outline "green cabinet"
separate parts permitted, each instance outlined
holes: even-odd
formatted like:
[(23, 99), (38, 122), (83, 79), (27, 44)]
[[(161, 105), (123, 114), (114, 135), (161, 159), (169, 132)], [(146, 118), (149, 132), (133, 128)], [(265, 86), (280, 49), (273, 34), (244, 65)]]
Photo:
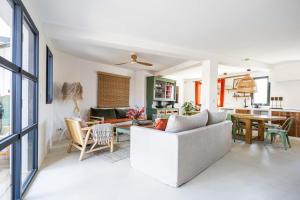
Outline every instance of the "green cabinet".
[[(147, 77), (147, 102), (146, 107), (147, 117), (148, 119), (152, 119), (153, 114), (157, 114), (161, 117), (166, 118), (170, 115), (173, 114), (178, 114), (179, 110), (178, 108), (168, 108), (171, 106), (165, 107), (163, 106), (169, 105), (173, 103), (174, 104), (176, 96), (176, 81), (174, 80), (164, 78), (155, 76), (150, 76), (152, 77)], [(156, 108), (156, 105), (161, 105), (162, 107), (163, 108)]]

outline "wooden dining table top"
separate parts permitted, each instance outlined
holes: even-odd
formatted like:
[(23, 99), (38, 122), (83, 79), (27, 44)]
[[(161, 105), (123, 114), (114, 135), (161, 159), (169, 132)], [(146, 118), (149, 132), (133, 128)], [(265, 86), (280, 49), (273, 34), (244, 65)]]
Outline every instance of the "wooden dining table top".
[(280, 116), (263, 115), (247, 114), (234, 114), (232, 115), (240, 119), (247, 119), (261, 121), (281, 121), (286, 120), (286, 117)]

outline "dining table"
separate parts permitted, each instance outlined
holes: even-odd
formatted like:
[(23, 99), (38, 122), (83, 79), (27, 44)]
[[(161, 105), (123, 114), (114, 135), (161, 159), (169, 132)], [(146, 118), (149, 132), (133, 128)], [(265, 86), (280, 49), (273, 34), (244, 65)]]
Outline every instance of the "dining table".
[(257, 140), (262, 141), (264, 141), (265, 124), (268, 122), (276, 122), (285, 121), (286, 119), (286, 117), (280, 116), (260, 115), (252, 114), (233, 114), (233, 116), (237, 118), (239, 122), (240, 122), (244, 123), (245, 133), (245, 142), (248, 144), (252, 144), (253, 136), (253, 132), (252, 128), (255, 121), (256, 122), (258, 126), (258, 133)]

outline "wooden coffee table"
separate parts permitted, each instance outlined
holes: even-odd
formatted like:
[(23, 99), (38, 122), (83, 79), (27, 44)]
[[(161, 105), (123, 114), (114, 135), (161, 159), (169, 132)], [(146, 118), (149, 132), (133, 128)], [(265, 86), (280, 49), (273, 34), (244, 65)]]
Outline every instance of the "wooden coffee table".
[[(136, 126), (136, 125), (128, 124), (130, 125), (125, 125), (117, 126), (115, 131), (116, 135), (116, 141), (119, 142), (119, 135), (120, 133), (130, 135), (130, 130), (131, 126)], [(150, 124), (146, 125), (138, 125), (139, 126), (149, 128), (154, 128), (154, 124)]]

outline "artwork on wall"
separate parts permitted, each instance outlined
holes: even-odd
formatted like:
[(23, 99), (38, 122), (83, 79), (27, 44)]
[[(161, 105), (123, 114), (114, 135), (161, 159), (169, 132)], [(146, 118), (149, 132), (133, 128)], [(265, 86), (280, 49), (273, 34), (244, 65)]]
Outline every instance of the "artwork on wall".
[(46, 104), (51, 104), (53, 100), (53, 55), (47, 45), (46, 50)]

